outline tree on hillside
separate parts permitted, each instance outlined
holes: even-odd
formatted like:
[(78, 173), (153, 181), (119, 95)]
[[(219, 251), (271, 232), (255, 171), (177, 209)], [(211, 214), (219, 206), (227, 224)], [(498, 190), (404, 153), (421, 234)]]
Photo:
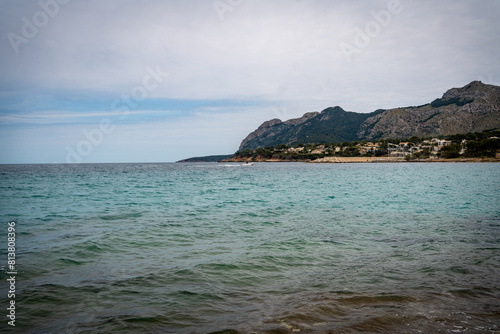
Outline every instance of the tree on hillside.
[(458, 143), (453, 143), (453, 144), (445, 146), (440, 149), (438, 153), (439, 156), (446, 159), (456, 158), (460, 156), (461, 145), (457, 144)]
[(500, 139), (484, 139), (486, 140), (475, 141), (471, 141), (467, 143), (466, 148), (466, 156), (475, 157), (495, 157), (497, 150), (500, 150)]
[(416, 136), (412, 136), (412, 137), (407, 140), (407, 141), (416, 145), (421, 143), (422, 140), (420, 140), (422, 139)]

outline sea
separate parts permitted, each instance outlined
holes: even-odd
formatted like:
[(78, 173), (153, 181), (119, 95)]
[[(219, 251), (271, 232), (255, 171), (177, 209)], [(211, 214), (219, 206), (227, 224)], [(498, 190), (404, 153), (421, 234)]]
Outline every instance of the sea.
[[(74, 164), (0, 165), (0, 253), (1, 257), (0, 290), (0, 331), (22, 333), (366, 333), (500, 333), (500, 163), (363, 163), (355, 164), (257, 163), (252, 166), (230, 163), (146, 163), (142, 164)], [(7, 265), (8, 225), (15, 222), (15, 276)], [(15, 327), (8, 323), (10, 301), (15, 301)], [(8, 281), (13, 275), (15, 279), (15, 297), (8, 296), (13, 285)]]

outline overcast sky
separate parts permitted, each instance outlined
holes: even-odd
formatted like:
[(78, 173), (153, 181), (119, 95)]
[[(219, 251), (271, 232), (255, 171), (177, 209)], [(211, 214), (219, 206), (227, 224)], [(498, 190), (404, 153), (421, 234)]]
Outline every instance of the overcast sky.
[(449, 88), (463, 86), (474, 80), (500, 85), (500, 0), (458, 1), (379, 0), (367, 1), (337, 0), (193, 0), (187, 1), (153, 0), (43, 0), (39, 1), (1, 0), (0, 7), (0, 163), (107, 162), (157, 162), (174, 161), (192, 156), (234, 153), (244, 137), (265, 121), (274, 118), (286, 119), (299, 117), (304, 113), (338, 105), (349, 111), (370, 112), (377, 109), (423, 104), (441, 96)]

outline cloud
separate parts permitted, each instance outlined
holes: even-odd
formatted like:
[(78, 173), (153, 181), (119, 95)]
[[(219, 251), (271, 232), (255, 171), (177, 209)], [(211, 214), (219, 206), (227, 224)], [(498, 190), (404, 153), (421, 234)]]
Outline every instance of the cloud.
[[(343, 1), (277, 1), (273, 2), (242, 0), (240, 5), (225, 14), (225, 19), (221, 21), (211, 1), (194, 1), (184, 5), (171, 1), (105, 1), (71, 2), (61, 7), (58, 13), (27, 45), (20, 45), (20, 59), (8, 48), (4, 48), (2, 57), (9, 66), (6, 77), (23, 86), (33, 85), (41, 89), (57, 89), (63, 86), (75, 90), (120, 92), (142, 80), (146, 66), (159, 66), (170, 74), (170, 80), (153, 93), (155, 97), (197, 99), (239, 97), (262, 97), (273, 99), (296, 97), (307, 99), (323, 94), (306, 89), (327, 78), (336, 83), (323, 95), (329, 98), (336, 89), (366, 81), (373, 87), (373, 82), (401, 80), (422, 73), (438, 77), (440, 72), (462, 73), (455, 69), (460, 66), (476, 71), (473, 60), (487, 49), (492, 51), (483, 58), (498, 57), (498, 47), (491, 45), (499, 26), (481, 16), (485, 14), (469, 3), (461, 2), (419, 3), (401, 0), (402, 13), (393, 16), (391, 20), (359, 55), (355, 55), (353, 63), (348, 64), (339, 47), (341, 42), (352, 43), (356, 28), (363, 30), (367, 23), (374, 20), (371, 13), (387, 10), (389, 1), (372, 1), (361, 5)], [(19, 31), (22, 21), (10, 19), (12, 30)], [(41, 8), (31, 5), (25, 12), (27, 17)], [(487, 12), (498, 11), (498, 5), (490, 4)], [(291, 94), (279, 89), (285, 85), (290, 88)], [(415, 72), (412, 63), (424, 71)]]
[[(61, 2), (53, 16), (48, 15), (46, 24), (37, 28), (37, 33), (19, 45), (17, 54), (7, 36), (12, 33), (22, 37), (26, 20), (32, 23), (45, 4), (60, 3), (55, 0), (44, 0), (40, 2), (5, 0), (0, 11), (0, 121), (13, 126), (28, 122), (43, 125), (59, 123), (61, 133), (64, 126), (85, 126), (113, 113), (111, 104), (142, 84), (148, 68), (159, 68), (168, 74), (158, 87), (147, 92), (147, 96), (132, 108), (127, 130), (135, 132), (150, 127), (152, 122), (174, 124), (186, 133), (203, 118), (198, 114), (201, 102), (208, 115), (233, 108), (231, 120), (237, 127), (220, 120), (224, 124), (241, 132), (233, 147), (267, 117), (273, 118), (273, 110), (287, 110), (286, 116), (296, 117), (307, 111), (318, 110), (335, 105), (357, 112), (369, 112), (376, 109), (421, 104), (439, 96), (447, 89), (481, 78), (495, 85), (500, 83), (500, 47), (498, 43), (500, 2), (489, 0), (479, 2), (461, 1), (400, 0), (398, 13), (392, 13), (386, 25), (379, 23), (375, 16), (388, 11), (397, 0), (377, 0), (361, 2), (342, 0), (267, 0), (220, 1), (230, 7), (222, 13), (215, 8), (213, 0), (177, 1), (94, 0)], [(212, 131), (192, 132), (197, 141), (219, 143), (220, 129), (212, 127)], [(355, 46), (357, 50), (348, 60), (340, 47), (343, 42)], [(360, 47), (355, 44), (361, 32), (369, 37), (368, 45)], [(245, 104), (252, 107), (243, 112), (240, 107)], [(245, 116), (253, 112), (251, 119)]]

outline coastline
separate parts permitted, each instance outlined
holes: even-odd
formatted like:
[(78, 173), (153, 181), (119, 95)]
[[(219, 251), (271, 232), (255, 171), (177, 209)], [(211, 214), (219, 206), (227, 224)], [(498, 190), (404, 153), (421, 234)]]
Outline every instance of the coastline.
[(314, 163), (401, 163), (416, 162), (427, 163), (444, 162), (449, 163), (484, 162), (500, 162), (500, 159), (496, 158), (456, 158), (448, 159), (438, 158), (422, 159), (408, 160), (408, 161), (403, 158), (396, 158), (368, 157), (326, 157), (315, 160), (309, 162)]
[(316, 163), (444, 163), (471, 163), (500, 162), (500, 158), (459, 158), (445, 159), (441, 158), (421, 159), (410, 160), (408, 161), (403, 158), (389, 157), (326, 157), (313, 160), (296, 160), (274, 159), (267, 159), (258, 157), (254, 159), (246, 159), (233, 157), (235, 158), (225, 159), (219, 162), (293, 162)]

